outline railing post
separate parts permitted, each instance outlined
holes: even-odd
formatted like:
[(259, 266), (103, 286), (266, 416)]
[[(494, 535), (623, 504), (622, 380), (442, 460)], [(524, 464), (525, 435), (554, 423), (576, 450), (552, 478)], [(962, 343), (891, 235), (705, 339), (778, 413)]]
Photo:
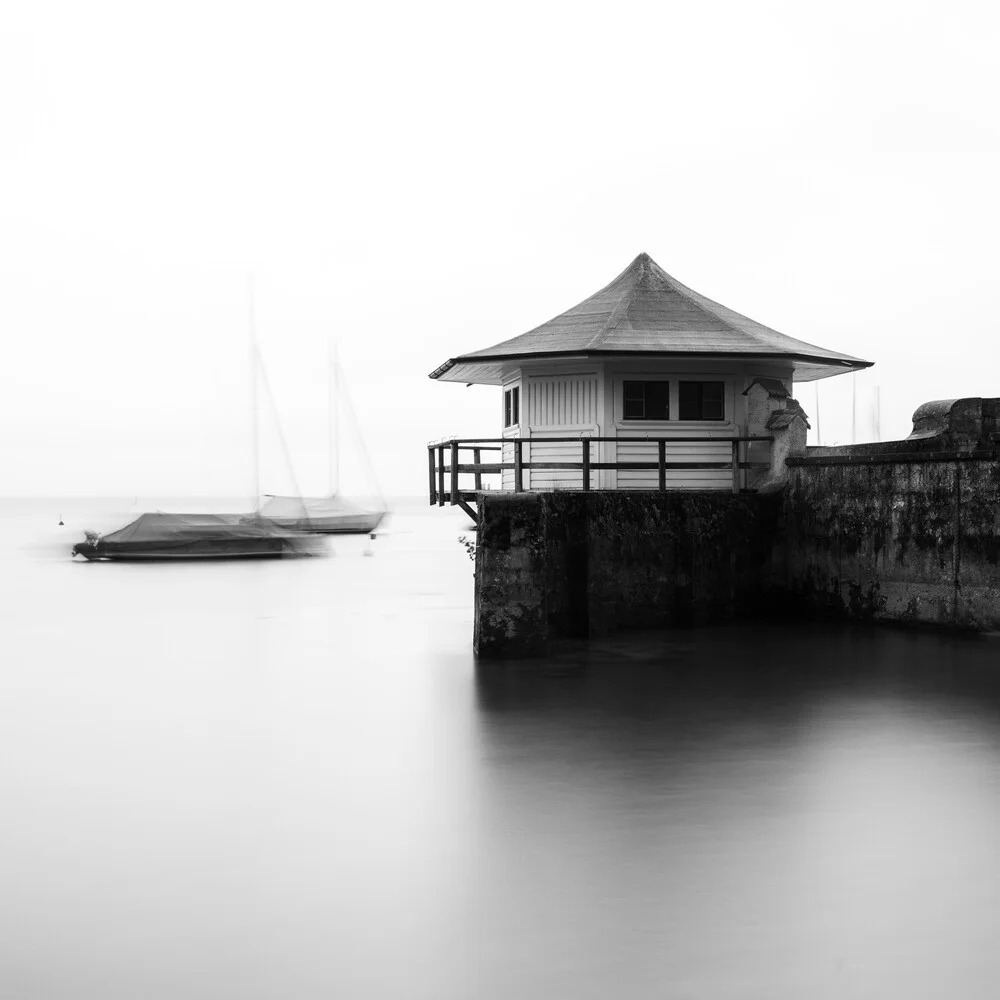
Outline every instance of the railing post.
[(658, 442), (658, 485), (659, 491), (664, 492), (666, 489), (666, 469), (665, 465), (666, 455), (666, 441), (661, 438)]
[[(474, 487), (477, 492), (482, 491), (482, 473), (477, 470), (474, 475)], [(481, 461), (481, 448), (473, 448), (473, 459), (475, 464), (479, 465)]]
[(737, 495), (740, 491), (739, 472), (740, 474), (739, 463), (739, 441), (737, 437), (732, 440), (732, 471), (733, 493)]
[(435, 505), (437, 501), (436, 488), (434, 453), (434, 448), (428, 445), (429, 479), (429, 487), (430, 505)]
[(450, 456), (450, 501), (452, 505), (457, 505), (459, 500), (458, 491), (458, 441), (453, 439), (451, 443)]
[(519, 436), (513, 439), (514, 451), (514, 488), (517, 493), (523, 492), (523, 469), (522, 446), (522, 440)]
[(445, 489), (444, 480), (445, 473), (444, 468), (444, 445), (438, 446), (438, 506), (444, 506)]
[(590, 491), (590, 483), (591, 473), (590, 466), (591, 462), (590, 447), (590, 438), (584, 438), (582, 442), (582, 489), (586, 491)]

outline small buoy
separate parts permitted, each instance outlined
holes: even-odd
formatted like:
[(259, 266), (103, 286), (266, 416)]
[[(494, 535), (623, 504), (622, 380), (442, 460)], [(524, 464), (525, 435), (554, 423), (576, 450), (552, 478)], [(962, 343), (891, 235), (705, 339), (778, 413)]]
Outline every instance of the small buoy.
[(60, 515), (60, 519), (58, 523), (60, 527), (64, 525), (64, 523), (62, 519)]

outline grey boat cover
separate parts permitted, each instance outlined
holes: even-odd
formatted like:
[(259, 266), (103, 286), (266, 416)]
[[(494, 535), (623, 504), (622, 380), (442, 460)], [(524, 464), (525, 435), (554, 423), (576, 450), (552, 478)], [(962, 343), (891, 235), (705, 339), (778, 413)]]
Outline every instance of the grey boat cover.
[(102, 542), (116, 544), (143, 544), (161, 542), (177, 543), (185, 540), (224, 539), (245, 539), (249, 537), (268, 537), (285, 533), (280, 527), (252, 514), (182, 514), (157, 512), (144, 514), (117, 531), (102, 536)]

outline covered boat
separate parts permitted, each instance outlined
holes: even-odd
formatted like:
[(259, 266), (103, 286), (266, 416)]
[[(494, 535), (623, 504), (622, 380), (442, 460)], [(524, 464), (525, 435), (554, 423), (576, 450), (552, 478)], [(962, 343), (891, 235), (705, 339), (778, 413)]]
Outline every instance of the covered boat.
[(256, 515), (157, 513), (143, 514), (125, 527), (106, 535), (87, 532), (86, 540), (74, 546), (72, 556), (80, 555), (89, 560), (143, 560), (257, 558), (308, 555), (317, 552), (316, 539)]
[(366, 509), (334, 494), (326, 497), (269, 496), (261, 508), (262, 515), (280, 526), (305, 532), (320, 533), (346, 533), (363, 534), (375, 532), (386, 515), (386, 511)]

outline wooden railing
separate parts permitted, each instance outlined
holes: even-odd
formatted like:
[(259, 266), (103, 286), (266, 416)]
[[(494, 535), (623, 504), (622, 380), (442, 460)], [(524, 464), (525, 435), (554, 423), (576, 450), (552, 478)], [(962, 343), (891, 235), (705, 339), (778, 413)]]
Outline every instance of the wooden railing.
[[(581, 474), (580, 490), (591, 490), (591, 472), (595, 470), (656, 470), (658, 474), (658, 491), (667, 490), (667, 470), (727, 470), (731, 472), (733, 493), (737, 493), (746, 487), (746, 469), (769, 469), (769, 461), (746, 461), (749, 442), (772, 442), (771, 436), (744, 436), (732, 437), (684, 436), (664, 438), (627, 436), (623, 437), (529, 437), (466, 439), (451, 439), (428, 444), (429, 496), (431, 505), (449, 503), (464, 506), (483, 489), (482, 477), (513, 471), (513, 492), (524, 492), (524, 470), (579, 470)], [(591, 450), (592, 446), (603, 442), (656, 444), (657, 461), (622, 460), (611, 462), (594, 461)], [(727, 461), (694, 461), (670, 455), (671, 446), (678, 444), (717, 444), (729, 443), (732, 453)], [(523, 445), (551, 443), (580, 448), (580, 461), (524, 460)], [(513, 446), (513, 461), (483, 461), (485, 453), (502, 452), (504, 446)], [(462, 475), (475, 477), (473, 490), (460, 488), (459, 479)], [(463, 461), (461, 453), (472, 451), (472, 461)]]

